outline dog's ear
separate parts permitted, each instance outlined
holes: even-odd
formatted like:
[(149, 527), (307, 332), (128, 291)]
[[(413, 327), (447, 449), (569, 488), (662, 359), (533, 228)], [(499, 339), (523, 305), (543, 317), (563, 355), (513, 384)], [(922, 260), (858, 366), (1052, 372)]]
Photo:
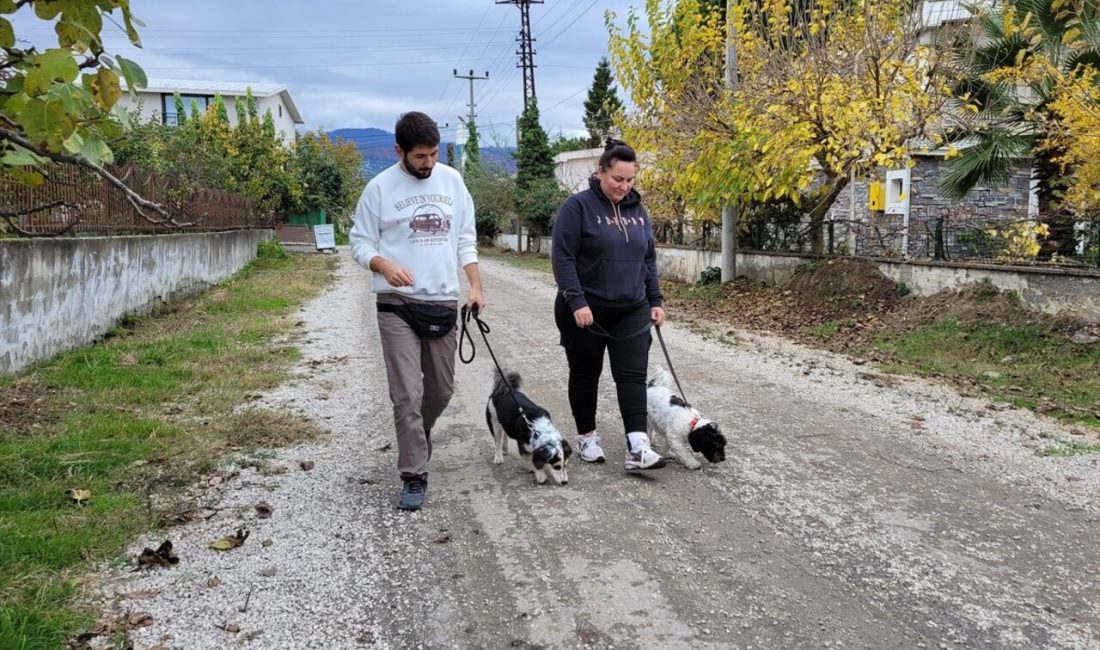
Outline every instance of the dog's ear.
[(568, 441), (563, 438), (561, 441), (563, 451), (563, 455), (564, 459), (568, 459), (571, 455), (573, 451)]
[(541, 469), (552, 460), (554, 454), (552, 448), (545, 446), (534, 449), (532, 456), (532, 463), (535, 469)]
[(710, 422), (688, 433), (688, 441), (693, 451), (703, 454), (709, 462), (715, 463), (725, 461), (724, 449), (726, 445), (726, 440), (716, 423)]

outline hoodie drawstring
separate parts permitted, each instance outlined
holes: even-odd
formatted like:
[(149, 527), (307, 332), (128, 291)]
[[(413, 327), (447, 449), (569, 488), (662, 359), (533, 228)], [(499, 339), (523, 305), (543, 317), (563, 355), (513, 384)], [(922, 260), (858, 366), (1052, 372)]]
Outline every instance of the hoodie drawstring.
[(629, 234), (622, 219), (620, 210), (617, 203), (611, 202), (615, 216), (616, 224), (624, 235), (626, 243), (629, 243)]

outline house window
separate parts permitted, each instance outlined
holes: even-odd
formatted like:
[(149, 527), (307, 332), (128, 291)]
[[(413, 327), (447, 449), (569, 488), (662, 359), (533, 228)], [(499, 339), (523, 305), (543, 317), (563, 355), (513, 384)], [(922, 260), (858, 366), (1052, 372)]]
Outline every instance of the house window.
[[(176, 106), (173, 94), (162, 94), (163, 120), (165, 124), (171, 125), (175, 125), (179, 123), (179, 119), (176, 111)], [(200, 112), (204, 112), (209, 105), (213, 102), (213, 96), (197, 95), (189, 95), (183, 94), (181, 97), (184, 108), (187, 114), (185, 117), (190, 115), (192, 103), (197, 105)]]
[(282, 115), (282, 106), (280, 103), (278, 106), (278, 115), (281, 119)]

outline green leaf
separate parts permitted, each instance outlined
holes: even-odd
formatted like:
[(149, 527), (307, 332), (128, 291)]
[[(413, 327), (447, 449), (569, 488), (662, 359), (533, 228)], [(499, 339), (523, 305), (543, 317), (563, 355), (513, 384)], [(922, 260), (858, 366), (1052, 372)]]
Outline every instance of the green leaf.
[(55, 0), (39, 0), (33, 3), (34, 9), (37, 17), (43, 20), (52, 20), (62, 11), (61, 3)]
[[(71, 47), (77, 44), (80, 51), (86, 50), (90, 44), (100, 42), (100, 33), (102, 29), (101, 18), (95, 11), (93, 25), (89, 25), (85, 22), (69, 18), (66, 14), (66, 19), (57, 23), (55, 27), (59, 44), (63, 47)], [(94, 22), (99, 22), (98, 27)]]
[(0, 47), (5, 48), (12, 48), (15, 43), (14, 31), (10, 21), (0, 17)]
[(29, 186), (37, 186), (42, 184), (44, 180), (43, 175), (39, 172), (32, 169), (12, 168), (5, 171), (16, 183)]
[(28, 101), (20, 117), (26, 133), (33, 142), (51, 152), (59, 152), (63, 150), (63, 141), (70, 136), (75, 129), (75, 123), (72, 117), (65, 112), (60, 102), (56, 101), (47, 102), (36, 98)]
[(79, 67), (69, 50), (63, 49), (51, 49), (40, 55), (35, 56), (32, 61), (34, 68), (26, 75), (24, 87), (26, 93), (32, 97), (42, 95), (49, 91), (53, 83), (70, 83), (75, 80), (79, 73)]
[(0, 0), (0, 14), (7, 14), (14, 13), (16, 9), (14, 0)]
[(14, 145), (14, 149), (9, 151), (2, 157), (0, 157), (0, 164), (11, 166), (31, 166), (44, 163), (46, 159), (25, 148)]
[(65, 151), (72, 154), (79, 153), (84, 145), (85, 144), (84, 139), (79, 132), (74, 132), (69, 137), (64, 140), (63, 145)]
[(62, 86), (56, 86), (49, 92), (49, 99), (59, 101), (66, 112), (72, 114), (76, 114), (83, 113), (89, 106), (92, 102), (92, 98), (88, 92), (79, 86), (70, 84)]
[(123, 77), (126, 81), (128, 88), (132, 94), (138, 89), (145, 88), (148, 84), (146, 73), (143, 70), (137, 63), (121, 56), (116, 56), (117, 61)]
[(93, 83), (93, 95), (101, 106), (108, 111), (115, 104), (121, 95), (121, 90), (118, 76), (115, 72), (104, 68), (100, 68)]

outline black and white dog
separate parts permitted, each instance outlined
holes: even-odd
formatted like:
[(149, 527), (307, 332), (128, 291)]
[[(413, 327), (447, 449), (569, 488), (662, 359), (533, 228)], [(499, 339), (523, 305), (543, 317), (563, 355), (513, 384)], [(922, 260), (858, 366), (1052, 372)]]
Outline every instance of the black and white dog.
[(701, 453), (710, 463), (724, 462), (726, 441), (717, 423), (702, 418), (697, 410), (672, 391), (673, 377), (662, 368), (656, 367), (647, 381), (647, 409), (649, 433), (655, 445), (659, 448), (667, 447), (681, 464), (688, 469), (697, 469), (701, 466), (693, 452)]
[[(502, 464), (509, 438), (516, 441), (520, 456), (532, 465), (538, 485), (545, 483), (548, 475), (562, 485), (568, 484), (567, 461), (573, 450), (551, 421), (550, 414), (543, 408), (534, 403), (521, 389), (521, 376), (516, 372), (507, 372), (507, 385), (498, 372), (495, 376), (494, 385), (486, 406), (486, 420), (494, 440), (494, 464)], [(518, 407), (523, 407), (522, 415)]]

